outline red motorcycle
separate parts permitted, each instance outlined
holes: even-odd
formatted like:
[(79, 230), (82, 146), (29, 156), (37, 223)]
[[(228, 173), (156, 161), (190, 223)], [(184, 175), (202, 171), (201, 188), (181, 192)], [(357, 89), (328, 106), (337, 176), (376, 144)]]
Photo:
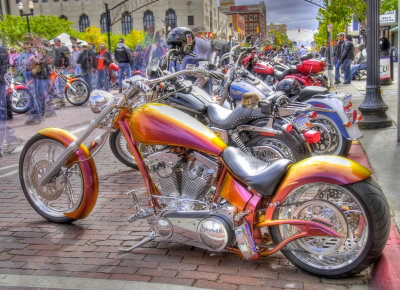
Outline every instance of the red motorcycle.
[(108, 68), (109, 77), (110, 81), (110, 85), (111, 89), (118, 89), (118, 75), (119, 69), (116, 63), (111, 63)]
[(270, 63), (260, 60), (256, 53), (252, 52), (251, 54), (242, 60), (242, 65), (258, 77), (265, 81), (268, 85), (272, 86), (278, 81), (289, 78), (297, 79), (303, 87), (310, 86), (320, 86), (327, 87), (328, 83), (328, 79), (323, 73), (326, 67), (326, 62), (322, 60), (312, 58), (311, 54), (307, 54), (301, 58), (301, 62), (296, 65), (286, 65), (279, 61), (271, 60)]

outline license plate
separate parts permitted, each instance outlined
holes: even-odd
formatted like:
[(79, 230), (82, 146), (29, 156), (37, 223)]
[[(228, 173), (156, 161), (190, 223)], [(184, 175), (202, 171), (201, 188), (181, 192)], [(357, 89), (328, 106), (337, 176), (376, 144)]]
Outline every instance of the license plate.
[(350, 107), (351, 107), (351, 95), (346, 96), (345, 99), (344, 97), (342, 101), (343, 103), (343, 107), (346, 109)]
[(297, 116), (293, 121), (294, 124), (299, 131), (304, 131), (308, 129), (309, 125), (309, 121), (306, 115), (302, 114), (302, 115)]

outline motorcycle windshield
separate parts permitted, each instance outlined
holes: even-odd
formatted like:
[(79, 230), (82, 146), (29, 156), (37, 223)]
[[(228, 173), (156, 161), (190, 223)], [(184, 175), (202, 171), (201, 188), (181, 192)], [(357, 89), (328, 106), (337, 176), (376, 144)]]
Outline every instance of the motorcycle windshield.
[(163, 70), (162, 65), (166, 61), (164, 60), (167, 49), (166, 40), (166, 35), (164, 30), (158, 30), (153, 33), (146, 36), (145, 43), (145, 47), (143, 53), (143, 73), (145, 73), (147, 78), (152, 79), (157, 78), (161, 76), (161, 71)]

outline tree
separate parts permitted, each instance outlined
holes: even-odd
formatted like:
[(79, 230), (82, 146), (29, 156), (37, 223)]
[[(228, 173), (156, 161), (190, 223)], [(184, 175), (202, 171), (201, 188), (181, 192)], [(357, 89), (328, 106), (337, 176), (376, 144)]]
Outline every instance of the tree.
[[(35, 37), (51, 39), (63, 32), (67, 32), (68, 33), (73, 30), (71, 27), (72, 22), (64, 19), (59, 19), (58, 17), (51, 15), (47, 16), (42, 15), (38, 16), (34, 16), (30, 18), (30, 26), (32, 35)], [(28, 31), (26, 18), (18, 16), (10, 15), (3, 15), (3, 21), (0, 21), (0, 36), (7, 41), (10, 46), (20, 45), (21, 40), (23, 40)]]
[(101, 29), (96, 27), (94, 24), (93, 26), (89, 27), (87, 27), (85, 31), (85, 35), (84, 39), (86, 42), (94, 44), (98, 49), (99, 45), (99, 44), (105, 40), (105, 35), (101, 33)]
[(381, 0), (380, 9), (380, 13), (382, 14), (388, 11), (398, 10), (398, 0)]
[(145, 38), (145, 34), (140, 29), (140, 31), (133, 29), (132, 30), (129, 34), (128, 33), (125, 37), (125, 44), (129, 47), (133, 49), (135, 49), (138, 43), (139, 44), (143, 44)]

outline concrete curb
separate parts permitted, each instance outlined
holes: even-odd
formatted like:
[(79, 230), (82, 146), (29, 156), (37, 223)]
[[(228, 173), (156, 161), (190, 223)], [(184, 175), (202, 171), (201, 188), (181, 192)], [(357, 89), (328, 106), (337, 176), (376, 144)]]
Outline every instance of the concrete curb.
[(372, 288), (375, 289), (389, 290), (400, 289), (400, 236), (398, 235), (393, 220), (391, 224), (391, 229), (388, 241), (386, 246), (381, 256), (377, 262), (373, 265), (369, 273), (370, 281)]

